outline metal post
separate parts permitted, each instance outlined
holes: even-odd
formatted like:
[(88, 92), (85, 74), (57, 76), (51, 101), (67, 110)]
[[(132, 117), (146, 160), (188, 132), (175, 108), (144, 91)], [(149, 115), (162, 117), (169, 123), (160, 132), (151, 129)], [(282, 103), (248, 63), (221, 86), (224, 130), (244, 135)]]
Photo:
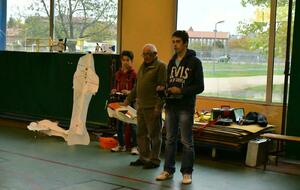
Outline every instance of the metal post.
[[(217, 38), (217, 25), (221, 23), (224, 23), (225, 21), (226, 20), (222, 20), (220, 21), (219, 21), (215, 23), (214, 35), (214, 39), (213, 46), (215, 54), (216, 52), (217, 43), (216, 45)], [(215, 72), (215, 63), (216, 65), (215, 61), (217, 60), (214, 60), (213, 63), (213, 75)]]

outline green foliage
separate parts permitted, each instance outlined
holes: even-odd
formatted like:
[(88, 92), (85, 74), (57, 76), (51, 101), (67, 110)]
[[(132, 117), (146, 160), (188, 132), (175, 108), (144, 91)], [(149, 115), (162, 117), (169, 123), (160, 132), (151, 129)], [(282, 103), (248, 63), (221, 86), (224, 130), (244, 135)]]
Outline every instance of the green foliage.
[[(246, 6), (248, 4), (256, 6), (269, 7), (270, 7), (271, 0), (241, 0), (241, 4), (244, 6)], [(288, 0), (277, 0), (277, 6), (286, 6), (288, 2)]]
[(82, 37), (90, 40), (91, 41), (98, 41), (102, 42), (117, 38), (117, 26), (116, 24), (112, 24), (109, 28), (105, 27), (107, 26), (106, 23), (101, 22), (97, 22), (94, 26), (88, 28), (84, 33)]
[(37, 16), (29, 16), (31, 17), (27, 17), (25, 21), (24, 27), (26, 31), (26, 34), (27, 38), (44, 38), (47, 36), (49, 36), (49, 23), (48, 18)]
[(219, 48), (220, 49), (224, 49), (224, 44), (219, 40), (218, 40), (214, 42), (213, 45), (215, 47)]
[(232, 49), (240, 49), (249, 50), (250, 39), (245, 37), (238, 39), (231, 39), (228, 44), (229, 48)]
[(266, 55), (268, 51), (268, 39), (269, 34), (268, 23), (258, 22), (247, 23), (245, 22), (240, 22), (238, 28), (237, 27), (238, 32), (246, 36), (247, 36), (245, 42), (247, 42), (242, 45), (244, 49), (247, 49), (252, 51), (255, 50), (260, 50), (260, 52)]
[[(269, 29), (269, 22), (251, 22), (253, 23), (240, 22), (238, 28), (238, 33), (242, 34), (248, 38), (247, 43), (244, 44), (243, 47), (248, 47), (249, 50), (259, 50), (261, 54), (267, 55), (268, 51)], [(276, 29), (276, 39), (275, 56), (281, 58), (285, 57), (286, 41), (287, 22), (288, 6), (288, 0), (278, 0), (277, 5)], [(241, 0), (241, 4), (244, 6), (250, 5), (257, 6), (261, 8), (270, 8), (270, 0)]]
[[(66, 0), (61, 0), (56, 6), (56, 10), (58, 14), (56, 17), (56, 21), (57, 27), (56, 32), (59, 37), (65, 37), (73, 39), (76, 38), (81, 38), (85, 36), (90, 36), (97, 35), (96, 31), (103, 32), (108, 29), (114, 24), (116, 24), (117, 16), (117, 6), (116, 1), (112, 0), (81, 0), (79, 1), (71, 0), (70, 3)], [(93, 30), (91, 28), (97, 28)]]
[(256, 6), (266, 7), (270, 7), (270, 0), (241, 0), (241, 3), (245, 8), (247, 5), (248, 4)]
[(23, 26), (21, 25), (23, 25), (21, 20), (17, 18), (10, 17), (7, 23), (7, 27), (10, 28), (19, 28)]

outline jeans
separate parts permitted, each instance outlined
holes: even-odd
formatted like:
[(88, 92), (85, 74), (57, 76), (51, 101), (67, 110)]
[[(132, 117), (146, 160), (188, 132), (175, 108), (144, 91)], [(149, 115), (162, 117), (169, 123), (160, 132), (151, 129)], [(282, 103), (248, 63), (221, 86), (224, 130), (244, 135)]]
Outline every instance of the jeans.
[[(124, 137), (124, 131), (125, 123), (120, 121), (117, 121), (117, 136), (119, 143), (120, 146), (125, 146)], [(130, 125), (131, 132), (130, 130), (132, 147), (136, 147), (137, 145), (136, 130), (137, 126), (132, 124), (128, 124)]]
[(178, 132), (180, 128), (180, 135), (181, 139), (180, 139), (183, 146), (182, 155), (181, 166), (181, 170), (180, 170), (182, 174), (192, 174), (193, 170), (193, 165), (195, 157), (193, 137), (192, 133), (193, 121), (193, 116), (194, 112), (191, 110), (185, 110), (167, 107), (166, 110), (166, 138), (165, 157), (164, 170), (172, 174), (175, 172), (175, 160), (177, 148), (177, 142)]

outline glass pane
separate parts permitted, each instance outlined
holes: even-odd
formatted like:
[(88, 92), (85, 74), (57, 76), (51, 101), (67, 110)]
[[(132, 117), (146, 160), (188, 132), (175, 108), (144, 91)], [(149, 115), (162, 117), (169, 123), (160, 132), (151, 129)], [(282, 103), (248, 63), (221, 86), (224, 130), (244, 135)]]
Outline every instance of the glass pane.
[(49, 31), (49, 18), (47, 12), (49, 10), (50, 2), (49, 0), (44, 0), (40, 1), (34, 0), (7, 0), (7, 22), (6, 45), (6, 50), (23, 51), (49, 51), (48, 47)]
[[(284, 78), (285, 59), (286, 53), (287, 28), (288, 14), (288, 1), (284, 0), (280, 0), (282, 1), (278, 1), (277, 5), (276, 24), (277, 25), (276, 30), (275, 46), (274, 61), (274, 69), (273, 84), (273, 88), (272, 101), (278, 103), (279, 103), (283, 102)], [(292, 16), (294, 17), (295, 7), (294, 5), (293, 7), (293, 12)], [(294, 0), (294, 4), (295, 4), (295, 0)], [(293, 20), (292, 18), (292, 22), (293, 24)], [(290, 50), (290, 54), (291, 56), (291, 52)], [(293, 36), (293, 34), (290, 35)], [(293, 25), (292, 28), (293, 30)]]
[(265, 101), (266, 93), (267, 69), (268, 38), (269, 32), (270, 0), (260, 1), (264, 4), (250, 4), (259, 1), (236, 0), (228, 0), (224, 1), (216, 0), (205, 1), (193, 0), (178, 0), (178, 15), (177, 28), (183, 30), (187, 30), (190, 36), (189, 48), (196, 50), (197, 55), (202, 61), (204, 70), (205, 82), (205, 92), (201, 95), (208, 96), (249, 100)]
[(97, 43), (101, 46), (103, 51), (106, 51), (111, 53), (115, 52), (117, 41), (117, 26), (118, 0), (80, 0), (82, 1), (74, 0), (56, 0), (55, 11), (55, 31), (54, 31), (56, 39), (67, 39), (67, 51), (72, 52), (79, 52), (94, 51)]

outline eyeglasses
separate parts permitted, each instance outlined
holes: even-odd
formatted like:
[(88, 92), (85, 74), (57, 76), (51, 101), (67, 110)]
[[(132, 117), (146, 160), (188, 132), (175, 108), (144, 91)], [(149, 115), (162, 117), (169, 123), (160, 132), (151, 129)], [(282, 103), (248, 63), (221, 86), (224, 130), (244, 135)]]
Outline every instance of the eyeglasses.
[(146, 52), (148, 53), (142, 53), (143, 58), (144, 57), (148, 56), (152, 56), (156, 53), (150, 52)]

